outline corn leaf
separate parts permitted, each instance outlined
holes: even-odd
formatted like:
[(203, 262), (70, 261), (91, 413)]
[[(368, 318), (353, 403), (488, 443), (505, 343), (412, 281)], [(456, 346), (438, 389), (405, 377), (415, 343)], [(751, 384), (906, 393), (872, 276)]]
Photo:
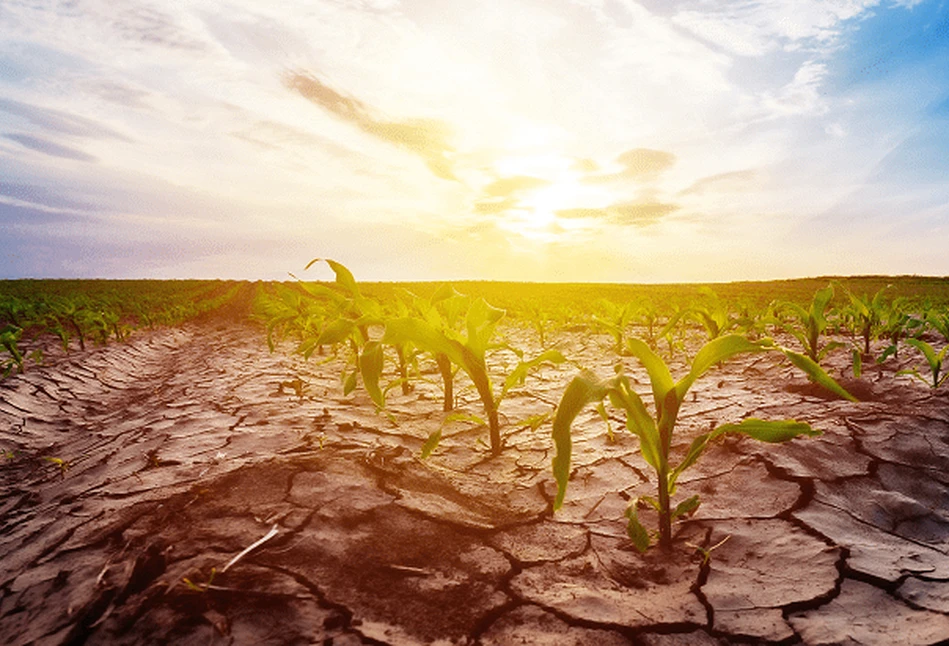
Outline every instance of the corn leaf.
[(317, 339), (314, 343), (315, 346), (328, 345), (334, 345), (341, 342), (350, 337), (356, 328), (355, 322), (349, 319), (339, 318), (329, 323), (323, 330)]
[(737, 424), (727, 424), (717, 427), (711, 434), (713, 438), (728, 433), (737, 433), (746, 435), (760, 441), (771, 443), (783, 443), (801, 435), (812, 436), (819, 436), (822, 432), (812, 428), (809, 424), (792, 420), (782, 420), (776, 421), (748, 418)]
[(638, 359), (649, 375), (652, 387), (655, 403), (657, 410), (661, 409), (667, 393), (675, 387), (675, 383), (667, 366), (661, 358), (653, 352), (645, 342), (637, 338), (627, 340), (627, 351)]
[(636, 508), (636, 500), (626, 508), (625, 514), (628, 520), (626, 531), (634, 546), (641, 554), (648, 550), (650, 543), (650, 537), (648, 532), (639, 520)]
[(430, 434), (428, 438), (421, 448), (421, 459), (427, 459), (430, 455), (439, 444), (441, 437), (441, 427)]
[(746, 435), (760, 441), (775, 443), (787, 441), (801, 435), (813, 436), (820, 435), (820, 431), (814, 429), (805, 423), (792, 420), (770, 421), (753, 418), (748, 418), (737, 424), (725, 424), (707, 433), (700, 435), (694, 439), (686, 455), (670, 474), (670, 489), (674, 488), (680, 474), (695, 463), (704, 452), (709, 442), (725, 434), (732, 433), (737, 433)]
[(691, 515), (697, 510), (700, 505), (700, 500), (698, 495), (694, 495), (678, 504), (671, 514), (671, 518), (674, 519), (686, 515)]
[(385, 409), (385, 397), (380, 387), (380, 381), (383, 369), (384, 358), (383, 353), (383, 346), (378, 342), (373, 341), (366, 344), (358, 359), (360, 372), (366, 389), (375, 405), (380, 409)]
[(926, 342), (916, 338), (906, 339), (906, 343), (914, 347), (922, 353), (930, 367), (933, 368), (941, 363), (941, 359), (932, 346)]
[(625, 409), (627, 416), (627, 428), (639, 438), (641, 454), (650, 466), (658, 470), (661, 462), (660, 451), (660, 440), (655, 420), (647, 411), (644, 403), (637, 393), (630, 388), (627, 380), (620, 378), (616, 384), (609, 392), (610, 401), (615, 407)]
[(354, 391), (356, 387), (357, 383), (357, 377), (358, 371), (354, 369), (354, 371), (344, 376), (343, 389), (344, 395), (348, 395)]
[(511, 373), (506, 377), (504, 385), (502, 389), (502, 398), (510, 389), (524, 384), (527, 375), (530, 370), (544, 363), (551, 363), (558, 364), (566, 362), (566, 359), (561, 352), (554, 350), (547, 350), (531, 360), (525, 361), (520, 361)]
[(420, 349), (435, 356), (444, 355), (454, 364), (460, 367), (474, 383), (487, 412), (495, 407), (492, 385), (487, 372), (487, 368), (482, 355), (478, 355), (462, 343), (450, 338), (426, 321), (408, 317), (388, 321), (382, 343), (389, 343), (410, 341)]
[(776, 349), (784, 353), (793, 364), (805, 372), (811, 380), (833, 393), (852, 402), (857, 402), (858, 400), (831, 377), (814, 361), (805, 355), (783, 347), (777, 347)]
[(340, 263), (330, 259), (315, 258), (306, 265), (305, 270), (309, 269), (314, 264), (323, 260), (329, 265), (336, 275), (336, 283), (354, 296), (359, 295), (359, 290), (354, 277), (350, 270)]
[(556, 454), (552, 462), (554, 475), (558, 485), (558, 490), (554, 504), (555, 511), (562, 506), (569, 478), (572, 448), (571, 427), (575, 418), (587, 405), (602, 400), (609, 391), (609, 384), (600, 380), (591, 372), (584, 372), (574, 378), (567, 386), (558, 405), (554, 421), (552, 434), (556, 448)]
[(751, 352), (760, 352), (765, 349), (761, 344), (753, 342), (740, 335), (728, 335), (711, 340), (699, 350), (694, 359), (689, 373), (678, 382), (675, 387), (678, 399), (681, 402), (695, 381), (713, 367), (737, 354)]
[(811, 309), (810, 313), (814, 318), (821, 330), (825, 327), (827, 323), (824, 314), (828, 305), (834, 294), (834, 290), (832, 284), (827, 287), (817, 291), (812, 300)]

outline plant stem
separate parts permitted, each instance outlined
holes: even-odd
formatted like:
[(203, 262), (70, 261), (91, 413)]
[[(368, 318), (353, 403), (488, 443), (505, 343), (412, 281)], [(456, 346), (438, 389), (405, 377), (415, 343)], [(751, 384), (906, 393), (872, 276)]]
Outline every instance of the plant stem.
[(493, 405), (487, 412), (488, 413), (492, 455), (498, 455), (501, 453), (501, 443), (500, 430), (497, 405)]
[(667, 551), (671, 549), (672, 543), (670, 499), (668, 488), (668, 465), (662, 465), (658, 472), (658, 498), (660, 510), (659, 513), (659, 526), (660, 536), (659, 545), (662, 550)]
[(411, 388), (408, 382), (407, 368), (405, 354), (403, 349), (400, 345), (396, 347), (399, 364), (398, 368), (400, 377), (402, 382), (401, 385), (401, 391), (403, 395), (407, 395), (411, 392)]
[(453, 392), (453, 376), (451, 368), (451, 363), (448, 357), (442, 353), (435, 356), (437, 366), (443, 380), (444, 399), (443, 402), (443, 411), (448, 412), (453, 410), (454, 399)]

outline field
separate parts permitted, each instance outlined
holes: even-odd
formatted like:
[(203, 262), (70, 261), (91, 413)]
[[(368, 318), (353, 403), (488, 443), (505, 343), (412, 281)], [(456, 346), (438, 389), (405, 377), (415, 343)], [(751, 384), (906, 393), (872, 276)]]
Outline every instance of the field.
[(749, 643), (816, 644), (939, 644), (949, 637), (949, 384), (942, 383), (949, 335), (949, 279), (873, 277), (708, 285), (361, 284), (335, 264), (335, 283), (0, 281), (3, 377), (0, 393), (0, 644), (622, 644), (684, 646)]

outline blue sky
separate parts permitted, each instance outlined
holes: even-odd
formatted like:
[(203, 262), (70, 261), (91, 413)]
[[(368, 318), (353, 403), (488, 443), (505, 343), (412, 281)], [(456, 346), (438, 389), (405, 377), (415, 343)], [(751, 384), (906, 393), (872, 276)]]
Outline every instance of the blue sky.
[(755, 1), (512, 0), (502, 3), (371, 0), (293, 1), (3, 0), (0, 17), (0, 277), (201, 277), (283, 279), (315, 257), (339, 259), (362, 280), (482, 279), (635, 282), (717, 281), (839, 274), (949, 274), (949, 3), (943, 0)]

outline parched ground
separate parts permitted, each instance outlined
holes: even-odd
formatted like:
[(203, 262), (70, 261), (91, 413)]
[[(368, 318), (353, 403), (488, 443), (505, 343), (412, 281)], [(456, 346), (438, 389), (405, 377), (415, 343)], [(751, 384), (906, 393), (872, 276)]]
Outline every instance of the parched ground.
[[(54, 357), (0, 383), (0, 642), (11, 644), (631, 644), (673, 646), (768, 642), (818, 644), (937, 644), (949, 638), (949, 394), (875, 366), (853, 387), (866, 401), (855, 404), (824, 397), (777, 357), (756, 355), (722, 366), (700, 380), (683, 409), (678, 432), (684, 443), (710, 425), (750, 417), (800, 419), (825, 431), (821, 437), (772, 446), (735, 438), (716, 445), (682, 480), (678, 497), (700, 493), (704, 502), (693, 518), (679, 526), (674, 553), (635, 553), (625, 535), (624, 512), (631, 498), (652, 492), (651, 474), (618, 416), (612, 443), (592, 408), (577, 419), (573, 474), (564, 508), (553, 514), (550, 429), (517, 428), (516, 420), (551, 410), (576, 367), (547, 367), (501, 404), (506, 446), (502, 456), (490, 457), (484, 431), (464, 422), (446, 422), (443, 442), (428, 460), (418, 459), (422, 443), (445, 419), (435, 372), (408, 394), (391, 392), (389, 416), (376, 413), (363, 392), (342, 396), (338, 361), (269, 353), (259, 327), (211, 318), (179, 328), (139, 333), (128, 342)], [(565, 352), (606, 377), (614, 363), (605, 338), (574, 333), (559, 338)], [(475, 391), (460, 382), (460, 410), (481, 414)], [(649, 385), (633, 360), (624, 360), (646, 394)], [(907, 348), (898, 365), (915, 363)]]

